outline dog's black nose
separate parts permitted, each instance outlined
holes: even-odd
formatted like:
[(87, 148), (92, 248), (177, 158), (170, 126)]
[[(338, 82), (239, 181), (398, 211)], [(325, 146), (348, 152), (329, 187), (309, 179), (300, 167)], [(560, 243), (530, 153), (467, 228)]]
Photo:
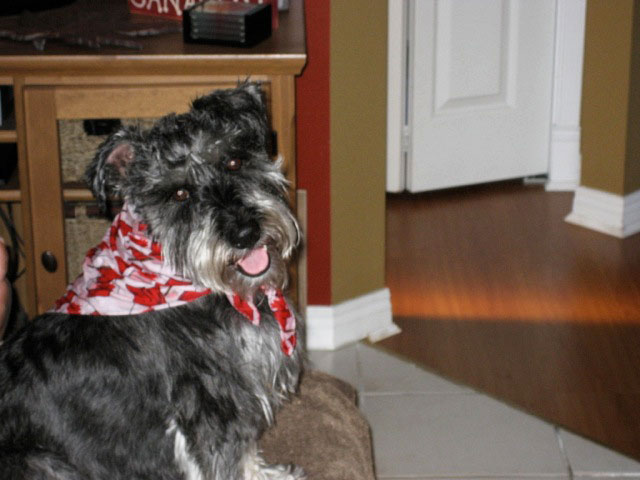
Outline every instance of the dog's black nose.
[(260, 238), (260, 227), (258, 222), (254, 220), (249, 220), (248, 222), (239, 225), (231, 234), (230, 243), (236, 248), (241, 249), (245, 249), (253, 247), (257, 243)]

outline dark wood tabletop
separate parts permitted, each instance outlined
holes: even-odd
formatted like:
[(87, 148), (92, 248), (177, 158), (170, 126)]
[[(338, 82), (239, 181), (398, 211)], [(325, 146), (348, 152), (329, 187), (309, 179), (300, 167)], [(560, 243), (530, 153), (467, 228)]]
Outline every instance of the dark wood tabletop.
[[(29, 34), (57, 28), (63, 38), (46, 39), (43, 50), (38, 50), (33, 42), (0, 39), (0, 75), (14, 75), (18, 72), (40, 73), (73, 69), (77, 74), (97, 74), (118, 72), (123, 75), (155, 73), (159, 68), (165, 74), (240, 74), (244, 72), (255, 74), (299, 74), (303, 69), (306, 59), (303, 0), (291, 0), (289, 11), (279, 11), (279, 26), (268, 39), (250, 48), (188, 43), (183, 42), (180, 22), (149, 16), (129, 13), (126, 0), (78, 0), (71, 5), (45, 12), (0, 18), (0, 36), (8, 31)], [(161, 34), (147, 36), (129, 36), (121, 33), (148, 29), (157, 29)], [(106, 44), (98, 48), (67, 43), (74, 35), (86, 44), (102, 41)], [(139, 48), (130, 48), (106, 45), (114, 39), (126, 40)]]

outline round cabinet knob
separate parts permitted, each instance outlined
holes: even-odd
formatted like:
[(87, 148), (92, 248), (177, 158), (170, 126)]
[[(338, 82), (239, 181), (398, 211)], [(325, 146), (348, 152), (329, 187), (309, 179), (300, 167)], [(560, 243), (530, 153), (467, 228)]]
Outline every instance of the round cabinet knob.
[(58, 267), (58, 263), (56, 258), (54, 254), (50, 251), (44, 251), (41, 256), (41, 260), (42, 264), (47, 271), (51, 273), (55, 272)]

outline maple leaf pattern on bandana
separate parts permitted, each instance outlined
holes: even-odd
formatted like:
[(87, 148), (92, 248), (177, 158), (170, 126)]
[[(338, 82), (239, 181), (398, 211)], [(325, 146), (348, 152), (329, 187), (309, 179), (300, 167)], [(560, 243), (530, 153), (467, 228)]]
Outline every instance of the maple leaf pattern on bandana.
[(184, 291), (179, 298), (179, 300), (186, 302), (190, 302), (195, 300), (207, 294), (209, 292)]
[(134, 296), (134, 303), (147, 306), (150, 308), (166, 302), (166, 300), (160, 289), (160, 286), (157, 284), (152, 287), (148, 288), (140, 288), (131, 286), (127, 286), (127, 288)]
[(152, 242), (146, 235), (147, 228), (125, 204), (121, 212), (117, 215), (99, 246), (90, 249), (84, 261), (82, 274), (68, 287), (66, 294), (59, 299), (51, 311), (74, 314), (125, 315), (140, 313), (181, 305), (210, 293), (210, 289), (195, 286), (190, 280), (179, 275), (162, 260), (161, 247), (157, 242)]

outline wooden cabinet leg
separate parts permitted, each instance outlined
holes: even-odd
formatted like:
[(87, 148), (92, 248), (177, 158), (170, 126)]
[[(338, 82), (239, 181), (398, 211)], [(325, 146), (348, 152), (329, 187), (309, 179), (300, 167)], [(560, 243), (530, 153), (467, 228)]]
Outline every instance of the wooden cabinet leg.
[[(26, 134), (26, 156), (29, 170), (28, 181), (30, 208), (30, 218), (25, 220), (30, 221), (33, 239), (33, 253), (32, 264), (34, 268), (36, 293), (36, 305), (37, 313), (41, 313), (52, 307), (55, 300), (63, 294), (67, 281), (66, 274), (64, 236), (64, 223), (60, 169), (59, 148), (54, 90), (46, 88), (25, 88), (24, 99)], [(41, 260), (43, 255), (55, 257), (57, 265), (55, 269), (47, 270)]]

